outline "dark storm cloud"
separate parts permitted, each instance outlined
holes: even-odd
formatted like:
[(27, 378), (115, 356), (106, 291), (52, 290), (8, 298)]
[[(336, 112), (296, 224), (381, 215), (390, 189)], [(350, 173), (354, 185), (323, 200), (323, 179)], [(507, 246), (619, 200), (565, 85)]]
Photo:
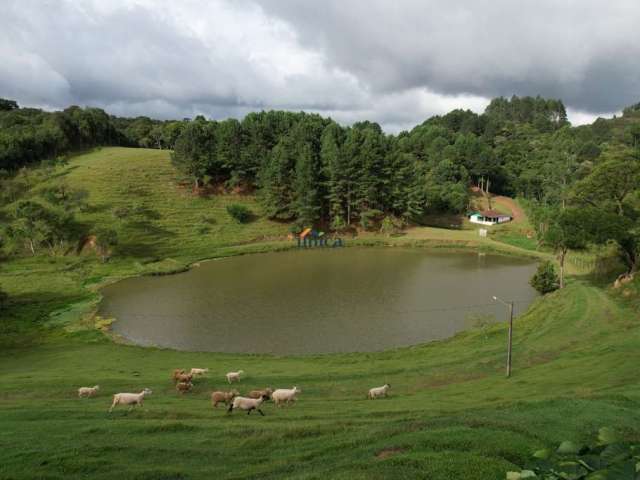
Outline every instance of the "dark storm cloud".
[(437, 1), (330, 0), (314, 2), (291, 0), (187, 0), (179, 2), (144, 0), (89, 0), (67, 1), (5, 0), (0, 18), (0, 96), (17, 99), (21, 104), (59, 108), (72, 104), (101, 106), (118, 115), (146, 115), (172, 119), (203, 114), (213, 118), (240, 117), (253, 110), (274, 108), (316, 111), (346, 123), (366, 119), (377, 121), (392, 132), (413, 126), (429, 116), (461, 107), (481, 111), (492, 96), (503, 95), (539, 95), (560, 98), (587, 120), (590, 113), (611, 112), (638, 101), (640, 90), (640, 42), (635, 27), (640, 16), (640, 4), (634, 1), (603, 2), (597, 1)]
[(329, 61), (350, 72), (379, 92), (397, 91), (409, 88), (424, 87), (443, 94), (468, 93), (485, 97), (518, 94), (540, 95), (564, 99), (573, 108), (592, 112), (611, 112), (637, 101), (640, 96), (640, 61), (640, 35), (636, 29), (640, 14), (640, 2), (633, 0), (610, 1), (574, 0), (513, 1), (509, 0), (441, 1), (330, 0), (321, 2), (302, 2), (294, 0), (257, 0), (269, 14), (278, 16), (295, 27), (304, 45), (322, 50)]

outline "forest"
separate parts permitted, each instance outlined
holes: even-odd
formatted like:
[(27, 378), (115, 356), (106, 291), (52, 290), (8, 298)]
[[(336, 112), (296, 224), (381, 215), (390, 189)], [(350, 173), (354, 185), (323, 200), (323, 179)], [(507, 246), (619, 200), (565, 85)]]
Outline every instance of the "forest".
[[(0, 100), (0, 179), (4, 190), (0, 202), (8, 203), (16, 201), (16, 171), (41, 161), (58, 161), (68, 154), (107, 144), (172, 150), (172, 162), (196, 195), (220, 191), (255, 193), (269, 218), (293, 223), (293, 229), (316, 223), (337, 230), (352, 227), (372, 230), (385, 218), (400, 227), (421, 223), (426, 214), (464, 213), (469, 209), (470, 187), (481, 183), (493, 193), (523, 198), (529, 207), (540, 239), (560, 251), (594, 242), (618, 242), (623, 260), (630, 271), (635, 269), (638, 261), (640, 198), (640, 103), (625, 109), (622, 117), (596, 120), (592, 125), (571, 127), (561, 100), (514, 96), (492, 100), (483, 114), (460, 110), (431, 118), (411, 130), (394, 135), (385, 133), (378, 124), (364, 120), (347, 127), (316, 114), (273, 111), (250, 113), (241, 120), (210, 121), (202, 117), (172, 121), (158, 121), (146, 117), (118, 118), (98, 109), (73, 106), (57, 113), (20, 107), (12, 100)], [(70, 231), (69, 202), (81, 201), (82, 192), (48, 191), (44, 202), (18, 202), (4, 235), (8, 238), (20, 237), (25, 228), (49, 217), (50, 230)], [(559, 219), (570, 225), (589, 225), (579, 229), (579, 238), (568, 238)], [(46, 202), (65, 207), (63, 215), (53, 215)], [(586, 217), (579, 221), (567, 217), (574, 211)], [(26, 243), (33, 252), (32, 238)]]

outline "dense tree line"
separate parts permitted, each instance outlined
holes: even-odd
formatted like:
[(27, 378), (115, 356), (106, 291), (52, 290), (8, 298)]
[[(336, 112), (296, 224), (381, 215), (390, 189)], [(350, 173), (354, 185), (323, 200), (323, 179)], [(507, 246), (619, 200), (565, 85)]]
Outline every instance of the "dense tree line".
[(190, 178), (196, 188), (212, 182), (232, 188), (240, 185), (257, 190), (267, 213), (272, 218), (310, 224), (322, 221), (338, 228), (358, 222), (364, 228), (391, 214), (400, 221), (418, 221), (427, 213), (466, 211), (469, 203), (469, 186), (489, 180), (492, 192), (524, 196), (540, 201), (564, 199), (581, 163), (592, 160), (600, 155), (601, 145), (610, 138), (606, 132), (580, 130), (569, 127), (563, 102), (530, 97), (493, 100), (482, 115), (460, 110), (432, 118), (408, 132), (392, 135), (385, 134), (378, 124), (364, 121), (347, 128), (314, 114), (282, 112), (251, 113), (242, 120), (208, 121), (201, 117), (187, 124), (175, 143), (173, 158), (176, 167)]
[[(529, 199), (540, 238), (560, 252), (592, 242), (615, 241), (629, 270), (637, 269), (638, 253), (640, 114), (638, 105), (627, 107), (623, 116), (578, 127), (569, 126), (562, 101), (530, 97), (494, 98), (482, 115), (460, 109), (429, 119), (411, 130), (394, 135), (385, 134), (378, 124), (366, 121), (346, 127), (320, 115), (279, 111), (251, 113), (241, 120), (210, 121), (201, 116), (192, 120), (158, 121), (146, 117), (126, 118), (112, 117), (100, 109), (72, 107), (58, 113), (22, 108), (10, 100), (0, 101), (0, 169), (15, 171), (24, 165), (96, 145), (121, 145), (171, 149), (174, 164), (197, 191), (209, 187), (256, 192), (270, 218), (307, 225), (322, 223), (337, 229), (356, 224), (366, 229), (386, 219), (388, 229), (395, 223), (420, 222), (425, 214), (444, 212), (462, 213), (469, 207), (469, 187), (477, 184), (490, 185), (491, 192)], [(58, 246), (65, 219), (54, 217), (32, 205), (22, 205), (23, 227), (45, 240), (33, 244), (50, 248)], [(566, 215), (591, 208), (601, 213), (600, 231), (583, 231), (583, 238), (575, 242), (563, 234), (562, 228), (578, 224)], [(56, 202), (66, 196), (59, 191), (46, 201), (61, 212), (66, 209)], [(13, 183), (7, 183), (3, 194), (10, 196)], [(36, 230), (46, 223), (48, 232)], [(602, 225), (611, 226), (605, 235)]]
[(548, 167), (551, 174), (547, 179), (545, 188), (551, 193), (532, 203), (532, 218), (540, 240), (557, 251), (561, 272), (560, 285), (563, 285), (563, 268), (567, 251), (585, 249), (590, 245), (612, 243), (617, 245), (621, 260), (629, 274), (637, 270), (640, 262), (640, 150), (637, 136), (640, 125), (640, 109), (625, 109), (623, 117), (609, 121), (599, 119), (593, 125), (580, 127), (569, 132), (574, 135), (563, 139), (562, 149), (557, 152), (551, 151), (556, 161)]

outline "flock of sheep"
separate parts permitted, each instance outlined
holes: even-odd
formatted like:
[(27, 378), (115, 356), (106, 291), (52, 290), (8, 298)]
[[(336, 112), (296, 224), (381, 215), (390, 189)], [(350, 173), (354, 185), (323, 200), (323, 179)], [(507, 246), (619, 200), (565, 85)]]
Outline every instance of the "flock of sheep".
[[(265, 416), (260, 407), (264, 401), (272, 400), (276, 406), (290, 405), (296, 401), (296, 395), (302, 391), (295, 386), (290, 389), (276, 389), (266, 388), (262, 390), (254, 390), (242, 397), (237, 390), (223, 391), (215, 391), (211, 393), (211, 401), (214, 408), (221, 402), (228, 407), (227, 412), (231, 413), (234, 409), (245, 411), (249, 414), (254, 410)], [(197, 377), (207, 375), (208, 368), (192, 368), (188, 374), (182, 369), (174, 370), (171, 377), (174, 381), (178, 392), (182, 394), (190, 391), (193, 387), (193, 379)], [(114, 394), (109, 413), (118, 405), (129, 405), (131, 409), (137, 406), (142, 406), (144, 398), (152, 393), (151, 389), (146, 388), (139, 393), (120, 393)], [(390, 385), (386, 384), (380, 387), (371, 388), (368, 392), (367, 398), (374, 399), (387, 396)], [(78, 392), (78, 398), (96, 396), (99, 389), (98, 385), (91, 387), (79, 387)], [(226, 378), (229, 384), (240, 381), (243, 370), (228, 372)]]

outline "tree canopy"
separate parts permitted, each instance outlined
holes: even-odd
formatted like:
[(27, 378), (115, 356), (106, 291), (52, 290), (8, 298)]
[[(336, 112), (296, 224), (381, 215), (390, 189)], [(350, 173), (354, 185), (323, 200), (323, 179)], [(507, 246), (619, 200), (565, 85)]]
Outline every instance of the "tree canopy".
[[(394, 135), (386, 134), (378, 124), (364, 120), (347, 127), (316, 114), (275, 111), (252, 112), (240, 120), (208, 120), (201, 116), (191, 120), (160, 121), (144, 117), (128, 118), (114, 117), (99, 109), (73, 106), (57, 113), (19, 107), (15, 101), (0, 101), (0, 170), (14, 172), (23, 166), (99, 145), (121, 145), (172, 150), (173, 164), (199, 192), (203, 187), (256, 192), (269, 218), (306, 224), (323, 223), (341, 228), (356, 224), (370, 227), (386, 216), (418, 223), (428, 214), (445, 212), (464, 213), (469, 207), (469, 186), (490, 183), (492, 193), (523, 197), (540, 206), (563, 209), (572, 206), (591, 206), (622, 217), (617, 221), (633, 226), (627, 232), (637, 232), (638, 188), (640, 181), (640, 114), (636, 106), (626, 108), (623, 118), (598, 119), (591, 125), (571, 127), (561, 100), (515, 96), (493, 99), (482, 114), (460, 109), (429, 119), (411, 130)], [(637, 254), (635, 234), (617, 235), (617, 242), (630, 263)], [(51, 204), (65, 203), (64, 185), (48, 193)], [(7, 185), (5, 197), (19, 197), (15, 185)]]

